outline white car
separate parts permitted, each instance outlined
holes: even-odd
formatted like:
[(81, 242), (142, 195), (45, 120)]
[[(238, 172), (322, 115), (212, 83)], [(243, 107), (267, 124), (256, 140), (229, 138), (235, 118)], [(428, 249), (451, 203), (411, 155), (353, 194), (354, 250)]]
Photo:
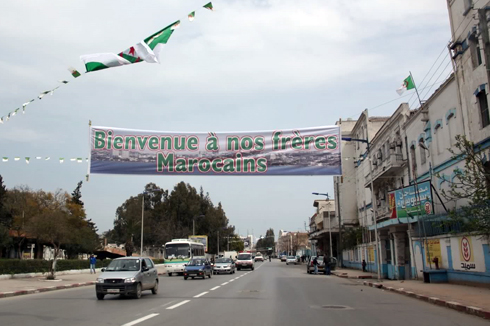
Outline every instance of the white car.
[(286, 261), (286, 265), (292, 264), (296, 265), (297, 264), (297, 260), (295, 256), (287, 256)]

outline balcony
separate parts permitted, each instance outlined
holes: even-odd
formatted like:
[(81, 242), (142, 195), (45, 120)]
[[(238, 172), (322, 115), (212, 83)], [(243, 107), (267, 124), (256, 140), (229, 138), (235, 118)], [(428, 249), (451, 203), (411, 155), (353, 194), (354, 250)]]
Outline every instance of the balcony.
[(371, 179), (373, 176), (373, 182), (375, 182), (377, 178), (381, 177), (394, 176), (401, 173), (407, 162), (403, 159), (403, 155), (398, 153), (391, 153), (385, 160), (379, 159), (375, 159), (372, 164), (372, 176), (369, 172), (366, 176), (365, 181), (365, 186), (366, 188), (370, 187)]

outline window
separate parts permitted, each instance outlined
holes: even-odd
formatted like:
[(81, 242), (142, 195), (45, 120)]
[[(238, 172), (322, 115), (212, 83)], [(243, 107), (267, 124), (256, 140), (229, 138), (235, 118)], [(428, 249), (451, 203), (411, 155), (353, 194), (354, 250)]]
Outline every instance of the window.
[(464, 10), (463, 15), (466, 15), (472, 8), (473, 4), (473, 0), (464, 0)]
[(485, 91), (484, 89), (479, 92), (478, 92), (476, 96), (478, 100), (479, 107), (481, 118), (481, 122), (482, 128), (483, 128), (490, 124), (490, 118), (489, 114), (487, 96)]
[(410, 148), (410, 152), (412, 167), (413, 177), (416, 178), (417, 176), (417, 167), (416, 158), (415, 149), (415, 145), (412, 145)]
[[(427, 151), (421, 146), (419, 146), (420, 154), (420, 156), (421, 164), (425, 164), (426, 162), (426, 155), (425, 151)], [(421, 141), (422, 143), (424, 142), (422, 141)]]
[(470, 37), (469, 41), (470, 53), (471, 56), (473, 69), (475, 69), (482, 64), (481, 51), (479, 41), (475, 34), (474, 34)]

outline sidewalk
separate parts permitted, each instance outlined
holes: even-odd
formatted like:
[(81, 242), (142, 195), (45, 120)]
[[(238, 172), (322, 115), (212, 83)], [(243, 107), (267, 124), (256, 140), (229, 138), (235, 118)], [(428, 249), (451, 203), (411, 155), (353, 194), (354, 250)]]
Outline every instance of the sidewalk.
[[(19, 278), (0, 280), (0, 298), (51, 291), (84, 286), (89, 286), (94, 284), (100, 272), (96, 274), (90, 274), (88, 269), (86, 270), (82, 270), (77, 274), (69, 273), (71, 274), (57, 275), (57, 279), (52, 281), (48, 281), (45, 276), (41, 276), (26, 278)], [(157, 265), (158, 274), (161, 275), (166, 271), (163, 265)]]
[(365, 285), (394, 292), (412, 297), (421, 300), (471, 314), (473, 314), (490, 320), (490, 289), (446, 283), (425, 283), (421, 280), (388, 280), (384, 279), (379, 282), (377, 280), (377, 274), (365, 273), (358, 270), (340, 269), (332, 272), (334, 275), (345, 278), (372, 278), (373, 280), (362, 281)]

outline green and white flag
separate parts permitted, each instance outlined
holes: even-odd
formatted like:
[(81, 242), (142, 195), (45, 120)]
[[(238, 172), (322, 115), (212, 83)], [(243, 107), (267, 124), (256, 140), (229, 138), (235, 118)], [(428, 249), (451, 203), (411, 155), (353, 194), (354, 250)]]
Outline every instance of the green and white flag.
[(38, 160), (42, 159), (42, 157), (39, 157), (39, 156), (35, 158)]
[(177, 21), (148, 37), (142, 41), (126, 50), (118, 54), (110, 53), (102, 53), (87, 55), (83, 55), (79, 58), (84, 62), (87, 72), (91, 72), (108, 68), (121, 66), (136, 63), (143, 61), (150, 63), (159, 63), (158, 57), (163, 47), (168, 41), (174, 30), (176, 28), (180, 25), (180, 21)]
[(70, 161), (74, 162), (76, 159), (77, 158), (70, 158)]
[(0, 124), (3, 124), (4, 123), (3, 119), (5, 118), (3, 117), (1, 117), (0, 120)]
[(14, 157), (14, 161), (19, 161), (20, 159), (20, 157)]
[(8, 157), (3, 157), (2, 160), (4, 162), (8, 162)]
[(83, 159), (81, 158), (77, 158), (77, 163), (82, 163), (83, 161)]
[(193, 22), (192, 21), (194, 20), (195, 16), (195, 11), (194, 11), (188, 14), (188, 16), (189, 21)]
[(51, 157), (46, 157), (45, 159), (46, 161), (51, 159), (49, 158)]
[(23, 109), (24, 112), (27, 105), (28, 105), (36, 99), (33, 99), (27, 102), (22, 105)]
[(412, 79), (411, 75), (410, 75), (405, 79), (404, 80), (402, 86), (395, 91), (401, 96), (405, 91), (405, 90), (409, 90), (415, 88), (415, 85)]
[(26, 163), (27, 164), (29, 164), (30, 158), (31, 157), (25, 157)]
[(40, 100), (46, 95), (50, 93), (52, 91), (46, 91), (42, 92), (39, 96), (38, 94), (38, 97)]
[(64, 158), (60, 158), (59, 160), (60, 164), (64, 162)]
[(76, 78), (82, 75), (75, 69), (76, 68), (70, 67), (68, 69), (73, 77)]
[(213, 4), (212, 6), (212, 2), (209, 2), (209, 3), (203, 6), (203, 8), (210, 9), (208, 10), (214, 11)]

